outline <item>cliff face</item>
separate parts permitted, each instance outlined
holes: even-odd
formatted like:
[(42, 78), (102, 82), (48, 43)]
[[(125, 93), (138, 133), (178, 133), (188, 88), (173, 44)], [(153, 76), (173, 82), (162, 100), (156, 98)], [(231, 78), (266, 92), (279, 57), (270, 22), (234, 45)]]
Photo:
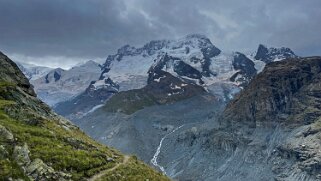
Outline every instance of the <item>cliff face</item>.
[[(67, 120), (57, 115), (45, 104), (37, 98), (32, 87), (17, 66), (7, 57), (1, 53), (0, 56), (0, 180), (85, 180), (90, 177), (93, 180), (101, 179), (124, 180), (138, 180), (145, 179), (168, 180), (167, 178), (153, 170), (138, 160), (134, 157), (125, 156), (115, 150), (99, 144), (87, 136), (71, 123)], [(111, 169), (115, 175), (108, 173)]]
[[(238, 149), (244, 150), (240, 162), (250, 160), (254, 165), (258, 164), (265, 168), (276, 180), (319, 180), (321, 177), (321, 155), (319, 150), (321, 149), (321, 109), (320, 105), (321, 99), (321, 57), (309, 57), (307, 58), (292, 58), (284, 61), (271, 63), (267, 65), (263, 72), (258, 75), (227, 107), (219, 121), (222, 127), (212, 132), (213, 139), (211, 141), (214, 145), (218, 142), (230, 142), (230, 137), (234, 137), (232, 147), (235, 153)], [(217, 136), (222, 134), (222, 132), (230, 136)], [(256, 173), (260, 177), (264, 174)], [(260, 161), (265, 160), (265, 163)]]
[(289, 59), (286, 61), (275, 62), (268, 64), (264, 71), (253, 80), (246, 89), (241, 92), (227, 107), (224, 113), (225, 120), (230, 123), (237, 122), (241, 122), (247, 124), (251, 127), (255, 128), (264, 125), (275, 125), (279, 124), (286, 125), (301, 125), (308, 124), (315, 121), (321, 114), (320, 109), (320, 98), (321, 87), (319, 83), (321, 76), (321, 57), (311, 57), (309, 58), (299, 58)]

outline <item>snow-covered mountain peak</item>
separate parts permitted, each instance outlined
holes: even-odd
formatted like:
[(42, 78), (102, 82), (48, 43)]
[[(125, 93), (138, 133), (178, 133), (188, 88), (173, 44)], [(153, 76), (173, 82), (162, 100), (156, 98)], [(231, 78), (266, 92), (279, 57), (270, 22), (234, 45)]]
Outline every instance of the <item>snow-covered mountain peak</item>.
[(189, 46), (195, 48), (207, 48), (213, 46), (214, 46), (210, 40), (210, 39), (205, 36), (206, 35), (196, 34), (188, 34), (190, 35), (186, 35), (186, 36), (175, 41), (171, 41), (171, 43), (177, 46)]
[[(106, 65), (108, 65), (109, 61), (111, 61), (115, 59), (119, 61), (125, 56), (132, 56), (141, 55), (145, 57), (146, 56), (151, 56), (158, 53), (162, 52), (171, 53), (168, 51), (174, 51), (183, 53), (188, 54), (190, 48), (203, 49), (205, 50), (207, 48), (211, 49), (215, 49), (216, 54), (219, 54), (220, 50), (216, 48), (206, 36), (197, 34), (192, 34), (176, 40), (153, 40), (147, 43), (143, 46), (139, 48), (133, 47), (135, 46), (126, 45), (122, 47), (117, 50), (117, 54), (113, 55), (109, 55), (105, 64)], [(183, 48), (183, 51), (178, 50)]]
[(31, 83), (33, 84), (38, 95), (41, 99), (50, 105), (54, 105), (58, 102), (63, 101), (72, 97), (79, 94), (87, 89), (91, 82), (98, 79), (101, 73), (101, 68), (99, 64), (93, 61), (87, 61), (87, 62), (77, 65), (68, 70), (64, 70), (60, 68), (55, 69), (51, 71), (45, 75), (35, 80), (32, 80)]
[[(221, 50), (214, 46), (206, 36), (197, 34), (191, 34), (176, 40), (154, 40), (147, 43), (143, 47), (138, 48), (128, 45), (121, 47), (116, 54), (108, 56), (106, 61), (102, 68), (103, 70), (100, 80), (108, 78), (112, 79), (116, 84), (120, 85), (120, 91), (141, 88), (147, 84), (147, 72), (157, 59), (165, 55), (165, 54), (171, 57), (176, 57), (180, 61), (175, 61), (172, 67), (174, 67), (176, 71), (178, 66), (190, 67), (196, 70), (203, 76), (209, 77), (214, 74), (210, 71), (211, 59), (221, 53)], [(176, 72), (173, 69), (172, 72)]]
[(289, 48), (283, 47), (277, 48), (271, 47), (269, 48), (265, 45), (260, 44), (257, 51), (255, 56), (254, 59), (262, 61), (266, 63), (270, 63), (270, 62), (282, 60), (288, 58), (293, 58), (298, 56), (294, 54), (294, 52)]
[(128, 45), (126, 45), (122, 47), (117, 50), (117, 54), (124, 55), (131, 55), (137, 52), (136, 51), (137, 49), (135, 47)]
[(16, 62), (19, 68), (29, 80), (35, 80), (45, 75), (51, 71), (52, 69), (52, 68), (41, 66), (39, 66), (32, 64), (21, 62)]
[(186, 35), (183, 39), (200, 39), (209, 40), (205, 35), (201, 34), (194, 33), (196, 34), (190, 34)]
[(70, 69), (72, 69), (78, 67), (87, 67), (85, 68), (92, 67), (99, 67), (100, 65), (100, 64), (92, 60), (88, 60), (88, 61), (77, 64)]

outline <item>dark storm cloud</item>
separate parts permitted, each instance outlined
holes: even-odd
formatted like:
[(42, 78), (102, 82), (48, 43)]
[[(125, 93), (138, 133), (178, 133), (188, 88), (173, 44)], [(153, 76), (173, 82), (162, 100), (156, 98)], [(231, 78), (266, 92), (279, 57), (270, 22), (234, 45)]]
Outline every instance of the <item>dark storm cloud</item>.
[(258, 44), (262, 43), (273, 46), (287, 46), (292, 48), (300, 55), (321, 55), (321, 19), (321, 0), (272, 0), (268, 1), (258, 0), (165, 0), (30, 0), (0, 0), (0, 50), (13, 56), (33, 62), (45, 63), (57, 67), (61, 61), (68, 66), (78, 61), (88, 59), (104, 59), (108, 54), (113, 53), (123, 44), (141, 45), (150, 40), (157, 39), (173, 39), (192, 33), (199, 33), (207, 35), (215, 45), (224, 50), (231, 51), (235, 50), (242, 51), (250, 51), (255, 50)]

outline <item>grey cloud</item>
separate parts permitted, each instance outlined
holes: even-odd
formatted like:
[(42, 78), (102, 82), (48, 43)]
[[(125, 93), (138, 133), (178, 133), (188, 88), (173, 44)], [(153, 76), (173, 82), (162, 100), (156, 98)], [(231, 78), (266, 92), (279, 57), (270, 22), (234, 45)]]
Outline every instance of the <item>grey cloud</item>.
[[(216, 46), (227, 51), (252, 51), (256, 49), (259, 43), (275, 46), (288, 46), (301, 55), (321, 55), (321, 38), (320, 34), (321, 22), (321, 0), (310, 0), (306, 1), (298, 0), (272, 0), (268, 1), (260, 0), (180, 0), (63, 0), (14, 0), (0, 0), (0, 50), (15, 55), (30, 57), (35, 57), (35, 61), (44, 57), (65, 57), (71, 61), (90, 59), (101, 59), (114, 52), (122, 45), (129, 44), (138, 46), (154, 39), (173, 39), (192, 33), (201, 33), (209, 37)], [(51, 60), (60, 61), (53, 58)]]

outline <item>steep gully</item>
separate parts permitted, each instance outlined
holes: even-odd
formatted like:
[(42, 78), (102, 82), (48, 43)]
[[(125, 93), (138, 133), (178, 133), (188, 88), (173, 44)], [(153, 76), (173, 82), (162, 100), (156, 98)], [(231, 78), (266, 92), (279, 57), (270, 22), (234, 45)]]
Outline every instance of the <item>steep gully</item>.
[(158, 167), (166, 176), (166, 172), (165, 170), (163, 166), (162, 168), (162, 166), (158, 164), (157, 159), (160, 153), (163, 141), (167, 138), (165, 137), (167, 137), (175, 132), (184, 126), (186, 124), (184, 124), (180, 126), (175, 128), (174, 130), (167, 134), (162, 138), (156, 151), (152, 159), (151, 158), (151, 163), (156, 167)]

